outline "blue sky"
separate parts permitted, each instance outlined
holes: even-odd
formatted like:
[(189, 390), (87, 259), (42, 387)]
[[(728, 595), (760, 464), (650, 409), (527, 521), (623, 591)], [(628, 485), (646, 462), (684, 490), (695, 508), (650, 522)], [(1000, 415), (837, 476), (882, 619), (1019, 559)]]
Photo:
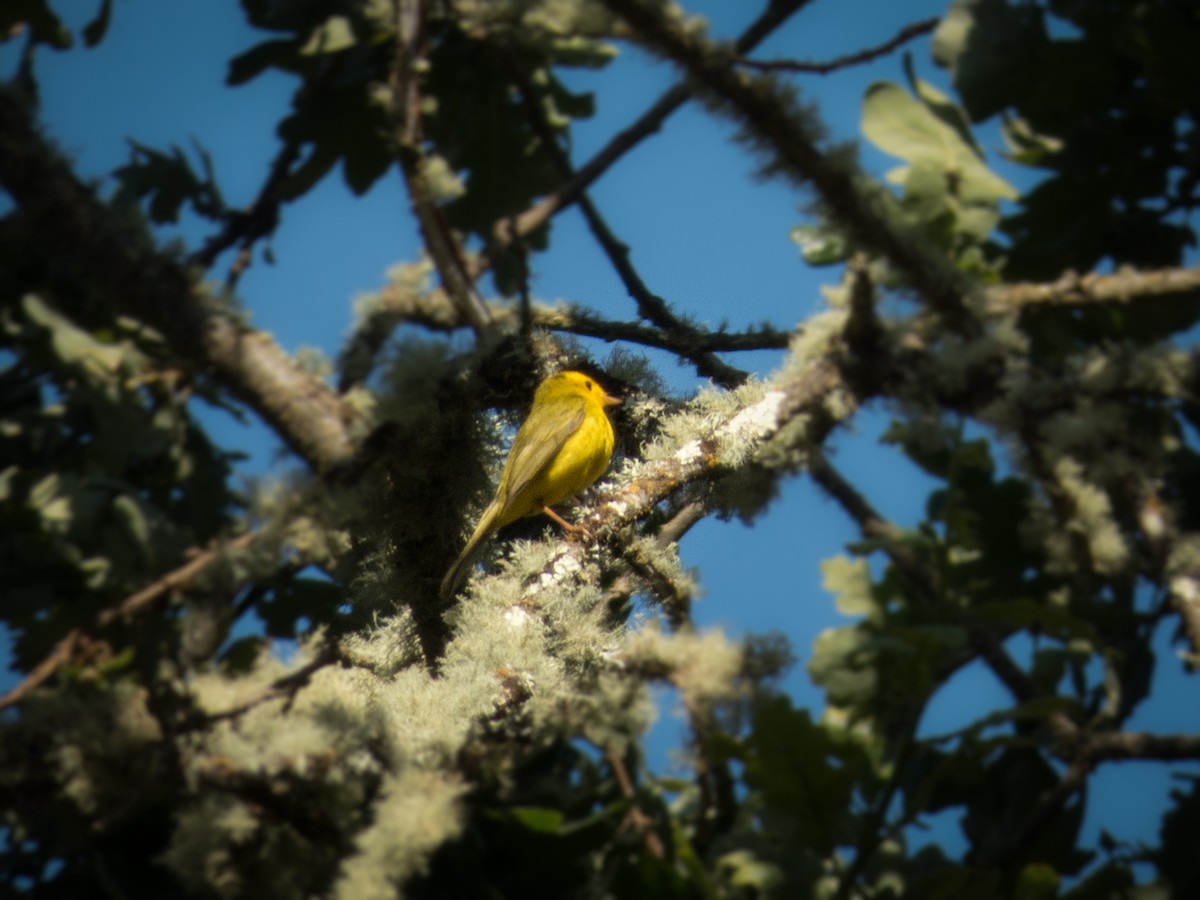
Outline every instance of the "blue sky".
[[(235, 2), (125, 0), (116, 4), (109, 34), (99, 48), (40, 53), (37, 63), (45, 124), (84, 176), (110, 187), (104, 176), (128, 160), (127, 137), (160, 149), (197, 139), (210, 151), (225, 199), (237, 206), (253, 199), (277, 147), (273, 127), (287, 110), (294, 81), (274, 72), (236, 89), (224, 87), (227, 60), (265, 37), (247, 27)], [(592, 196), (618, 236), (632, 247), (632, 260), (651, 289), (683, 311), (715, 324), (726, 319), (735, 328), (766, 320), (788, 327), (821, 308), (819, 289), (837, 273), (806, 268), (788, 234), (807, 198), (778, 183), (756, 180), (754, 160), (730, 140), (733, 128), (691, 104), (670, 118), (662, 133), (641, 144), (596, 186)], [(381, 285), (391, 264), (416, 258), (420, 250), (398, 174), (388, 174), (363, 198), (354, 198), (336, 176), (286, 211), (273, 245), (277, 266), (256, 259), (239, 284), (239, 294), (255, 325), (273, 332), (286, 349), (317, 346), (333, 357), (349, 325), (352, 298)], [(780, 630), (790, 637), (800, 662), (784, 684), (798, 703), (820, 709), (821, 695), (811, 686), (802, 665), (819, 630), (843, 623), (820, 586), (819, 564), (858, 537), (843, 513), (800, 476), (785, 484), (780, 498), (754, 527), (706, 520), (682, 542), (684, 562), (699, 567), (705, 596), (695, 609), (700, 625), (723, 627), (734, 634)], [(946, 0), (819, 0), (769, 39), (756, 56), (824, 60), (882, 42), (909, 23), (944, 12)], [(635, 309), (574, 210), (555, 220), (552, 253), (533, 259), (533, 291), (540, 299), (576, 301), (617, 319), (633, 319)], [(892, 450), (876, 444), (887, 418), (870, 412), (832, 439), (836, 463), (884, 513), (903, 525), (920, 519), (930, 482)], [(566, 76), (573, 88), (597, 91), (597, 115), (574, 128), (572, 158), (582, 162), (676, 80), (671, 67), (625, 47), (619, 60), (604, 72), (578, 71)], [(1170, 785), (1158, 766), (1111, 766), (1096, 777), (1088, 828), (1093, 836), (1101, 824), (1120, 838), (1150, 838)], [(862, 93), (874, 79), (903, 80), (900, 53), (831, 77), (809, 76), (796, 81), (838, 139), (858, 139)], [(987, 672), (975, 666), (935, 700), (922, 730), (941, 733), (1008, 699)], [(278, 444), (261, 429), (214, 418), (211, 429), (220, 444), (249, 451), (248, 473), (266, 472), (276, 463)], [(1175, 674), (1136, 719), (1133, 727), (1162, 730), (1196, 729), (1200, 716), (1183, 710)], [(715, 34), (730, 37), (742, 29), (760, 5), (711, 0), (684, 4), (708, 16)], [(910, 44), (919, 75), (949, 90), (923, 39)], [(698, 385), (694, 372), (659, 354), (663, 375), (681, 393)], [(195, 248), (207, 233), (205, 224), (188, 219), (167, 233)], [(58, 4), (76, 31), (95, 13), (89, 4)], [(765, 374), (779, 357), (765, 353), (731, 360)], [(896, 163), (864, 145), (862, 163), (879, 174)], [(672, 733), (669, 716), (654, 743), (654, 758), (661, 767)], [(1, 45), (0, 71), (12, 72), (16, 47)], [(1027, 173), (1013, 173), (992, 155), (991, 162), (1016, 182), (1028, 184)], [(999, 138), (984, 131), (984, 147), (994, 154)], [(953, 839), (954, 829), (938, 828), (937, 835)], [(1159, 656), (1174, 655), (1163, 641)]]

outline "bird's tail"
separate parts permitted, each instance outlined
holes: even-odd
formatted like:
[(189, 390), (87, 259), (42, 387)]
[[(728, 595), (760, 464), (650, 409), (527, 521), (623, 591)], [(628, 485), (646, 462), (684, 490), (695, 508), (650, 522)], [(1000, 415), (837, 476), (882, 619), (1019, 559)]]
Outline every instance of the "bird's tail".
[(483, 514), (473, 534), (460, 554), (442, 580), (439, 590), (439, 596), (444, 603), (450, 601), (466, 580), (479, 557), (485, 542), (495, 529), (495, 522), (498, 517), (499, 507), (493, 502)]

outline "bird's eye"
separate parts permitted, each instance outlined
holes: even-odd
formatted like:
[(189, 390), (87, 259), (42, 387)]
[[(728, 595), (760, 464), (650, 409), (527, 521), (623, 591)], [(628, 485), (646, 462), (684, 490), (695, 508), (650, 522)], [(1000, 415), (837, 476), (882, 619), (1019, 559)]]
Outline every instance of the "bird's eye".
[(586, 386), (589, 391), (593, 389), (593, 382), (589, 380), (590, 381), (586, 381)]

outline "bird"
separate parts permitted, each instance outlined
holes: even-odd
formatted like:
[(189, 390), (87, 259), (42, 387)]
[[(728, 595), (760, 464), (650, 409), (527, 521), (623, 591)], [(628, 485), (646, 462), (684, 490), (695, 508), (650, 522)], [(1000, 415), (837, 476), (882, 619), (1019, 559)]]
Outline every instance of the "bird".
[(578, 530), (550, 508), (574, 496), (595, 482), (607, 469), (614, 448), (614, 431), (605, 408), (621, 403), (619, 399), (607, 394), (594, 378), (579, 371), (567, 370), (548, 376), (537, 386), (528, 416), (518, 430), (506, 460), (494, 498), (482, 514), (468, 542), (441, 582), (439, 594), (444, 601), (452, 597), (467, 577), (487, 538), (499, 529), (526, 516), (542, 512), (570, 531)]

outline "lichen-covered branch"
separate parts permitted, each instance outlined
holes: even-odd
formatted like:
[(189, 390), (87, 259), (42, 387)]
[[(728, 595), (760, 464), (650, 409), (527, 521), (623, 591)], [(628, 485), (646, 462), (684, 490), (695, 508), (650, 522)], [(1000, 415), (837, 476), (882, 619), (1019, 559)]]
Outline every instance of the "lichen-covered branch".
[(1045, 283), (1016, 283), (989, 287), (984, 292), (987, 312), (995, 314), (1007, 313), (1038, 306), (1079, 306), (1100, 303), (1131, 303), (1142, 299), (1176, 297), (1182, 299), (1195, 298), (1200, 291), (1200, 268), (1173, 268), (1147, 271), (1123, 270), (1111, 274), (1089, 273), (1081, 276), (1070, 271), (1056, 281)]

